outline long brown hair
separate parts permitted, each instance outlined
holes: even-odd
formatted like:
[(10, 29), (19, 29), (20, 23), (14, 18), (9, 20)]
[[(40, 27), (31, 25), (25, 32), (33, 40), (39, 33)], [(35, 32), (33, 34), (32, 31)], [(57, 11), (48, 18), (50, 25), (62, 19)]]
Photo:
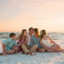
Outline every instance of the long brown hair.
[(46, 36), (46, 30), (41, 30), (40, 38), (41, 40), (44, 36), (45, 34)]
[[(24, 35), (24, 32), (28, 30), (24, 29), (23, 29), (20, 35), (20, 39), (18, 40), (22, 40)], [(26, 40), (26, 37), (28, 36), (25, 36), (24, 40)]]
[(38, 28), (35, 28), (34, 30), (37, 34), (39, 37), (39, 32)]

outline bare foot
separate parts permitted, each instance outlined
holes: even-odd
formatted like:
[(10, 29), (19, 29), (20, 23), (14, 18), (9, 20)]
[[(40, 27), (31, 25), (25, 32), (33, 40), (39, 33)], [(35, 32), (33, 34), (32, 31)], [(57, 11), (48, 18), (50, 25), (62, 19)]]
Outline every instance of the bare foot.
[(28, 52), (30, 53), (26, 53), (28, 54), (32, 56), (33, 56), (33, 53), (32, 52)]
[(4, 56), (6, 56), (6, 53), (3, 53)]
[(33, 56), (33, 53), (31, 52), (28, 53), (32, 56)]
[(60, 52), (64, 52), (64, 49), (60, 49)]

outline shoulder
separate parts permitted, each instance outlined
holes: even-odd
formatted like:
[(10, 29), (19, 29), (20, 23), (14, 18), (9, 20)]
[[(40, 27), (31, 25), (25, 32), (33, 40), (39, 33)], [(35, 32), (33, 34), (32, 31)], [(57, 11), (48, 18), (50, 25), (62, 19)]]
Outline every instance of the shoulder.
[(15, 41), (11, 38), (10, 38), (6, 40), (10, 42), (11, 41)]
[(10, 38), (6, 41), (9, 42), (16, 42), (16, 40), (14, 40), (11, 38)]
[(10, 39), (6, 39), (8, 40), (12, 40), (12, 38), (8, 38)]

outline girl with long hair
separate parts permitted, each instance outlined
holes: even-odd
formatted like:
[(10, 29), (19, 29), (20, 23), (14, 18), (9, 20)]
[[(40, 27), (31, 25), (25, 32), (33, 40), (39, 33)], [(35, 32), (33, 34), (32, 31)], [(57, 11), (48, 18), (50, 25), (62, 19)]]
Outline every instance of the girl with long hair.
[(52, 40), (48, 35), (47, 37), (46, 30), (42, 30), (40, 36), (40, 43), (44, 49), (48, 52), (57, 52), (64, 51), (64, 50), (62, 50), (60, 46), (53, 41)]
[(23, 29), (20, 35), (18, 42), (18, 46), (21, 47), (21, 48), (25, 54), (29, 54), (32, 55), (32, 51), (31, 53), (27, 47), (27, 40), (28, 42), (27, 35), (27, 30), (25, 29)]
[(20, 35), (18, 43), (18, 46), (21, 47), (21, 48), (25, 54), (28, 54), (33, 55), (33, 51), (34, 53), (35, 51), (36, 50), (38, 46), (36, 45), (35, 45), (31, 47), (27, 45), (28, 40), (27, 35), (27, 30), (25, 29), (23, 29), (21, 34)]
[(35, 45), (36, 43), (38, 45), (37, 52), (45, 52), (45, 51), (40, 44), (39, 32), (38, 28), (35, 28), (34, 30), (34, 34), (31, 39), (31, 46)]

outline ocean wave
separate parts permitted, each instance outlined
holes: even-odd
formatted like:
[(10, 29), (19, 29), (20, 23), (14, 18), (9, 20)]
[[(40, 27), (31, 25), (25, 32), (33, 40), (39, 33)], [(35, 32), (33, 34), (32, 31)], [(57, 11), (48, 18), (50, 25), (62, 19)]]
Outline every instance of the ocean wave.
[[(64, 34), (62, 33), (48, 33), (49, 36), (54, 40), (64, 40)], [(1, 40), (9, 38), (9, 36), (10, 32), (0, 32), (0, 40)], [(15, 32), (17, 35), (17, 37), (20, 33), (21, 32)]]

